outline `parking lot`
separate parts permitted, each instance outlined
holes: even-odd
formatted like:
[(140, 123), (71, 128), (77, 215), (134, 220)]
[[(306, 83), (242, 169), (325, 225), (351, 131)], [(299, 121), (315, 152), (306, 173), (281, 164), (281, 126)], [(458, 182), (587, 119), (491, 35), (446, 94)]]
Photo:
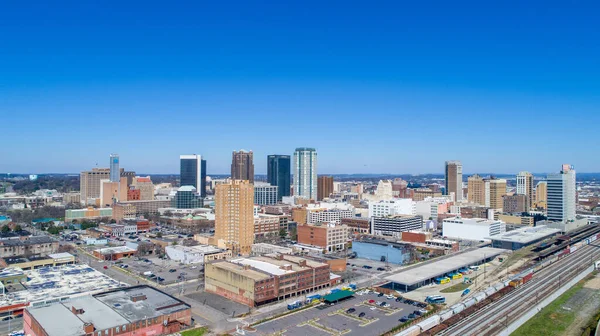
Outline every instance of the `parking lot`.
[[(320, 335), (343, 334), (359, 336), (380, 335), (403, 323), (399, 319), (423, 308), (407, 303), (371, 293), (370, 294), (358, 295), (332, 305), (322, 305), (302, 310), (255, 326), (257, 334), (264, 335), (276, 333), (282, 335)], [(385, 302), (386, 308), (376, 303), (378, 303)]]
[[(122, 262), (119, 267), (125, 267), (128, 271), (137, 275), (143, 276), (144, 272), (151, 272), (157, 277), (152, 277), (152, 281), (160, 281), (161, 284), (166, 285), (178, 282), (198, 279), (203, 277), (203, 266), (191, 264), (189, 265), (182, 265), (178, 262), (170, 260), (154, 257), (141, 259), (135, 258), (127, 258), (121, 259)], [(163, 279), (161, 282), (158, 278)]]

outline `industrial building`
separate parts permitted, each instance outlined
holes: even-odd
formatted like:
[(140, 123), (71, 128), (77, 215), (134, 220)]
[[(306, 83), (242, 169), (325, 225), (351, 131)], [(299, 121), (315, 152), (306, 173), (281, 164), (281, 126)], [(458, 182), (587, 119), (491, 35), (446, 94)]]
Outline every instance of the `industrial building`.
[(460, 239), (480, 241), (480, 240), (489, 239), (489, 237), (506, 232), (506, 225), (503, 221), (489, 219), (473, 218), (468, 219), (459, 217), (455, 217), (451, 218), (443, 219), (443, 236)]
[(222, 249), (207, 245), (185, 246), (176, 245), (172, 246), (166, 246), (165, 251), (168, 257), (173, 260), (186, 264), (203, 264), (214, 260), (229, 259), (232, 257), (231, 251)]
[(489, 237), (492, 241), (492, 247), (506, 249), (517, 250), (521, 248), (535, 243), (560, 233), (560, 229), (551, 228), (540, 224), (539, 226), (522, 228)]
[(186, 303), (150, 286), (143, 285), (125, 288), (120, 288), (51, 305), (38, 307), (32, 307), (25, 310), (24, 321), (24, 331), (26, 335), (37, 336), (77, 336), (140, 335), (158, 335), (173, 334), (191, 325), (191, 307)]
[[(56, 302), (62, 302), (77, 297), (96, 293), (121, 286), (119, 282), (86, 265), (66, 265), (57, 267), (47, 267), (23, 271), (16, 269), (5, 269), (2, 273), (7, 287), (12, 284), (10, 295), (0, 296), (0, 314), (8, 312), (18, 314), (28, 305), (34, 306), (45, 305)], [(12, 275), (12, 282), (7, 282)]]
[(271, 254), (275, 253), (284, 254), (290, 254), (294, 253), (292, 248), (284, 247), (276, 245), (264, 243), (256, 243), (252, 245), (252, 254), (256, 255)]
[(422, 264), (418, 266), (402, 270), (385, 278), (385, 279), (391, 282), (384, 286), (394, 290), (407, 291), (413, 290), (425, 285), (431, 284), (436, 278), (469, 266), (479, 265), (494, 259), (497, 256), (506, 252), (506, 250), (497, 248), (485, 247), (458, 254), (454, 254), (446, 257), (441, 257), (432, 262)]
[[(328, 287), (332, 284), (332, 277), (328, 264), (315, 261), (295, 256), (279, 254), (268, 256), (234, 259), (227, 261), (215, 261), (205, 265), (205, 290), (222, 296), (229, 299), (251, 307), (304, 294), (316, 290)], [(333, 277), (334, 281), (338, 281), (339, 277)]]

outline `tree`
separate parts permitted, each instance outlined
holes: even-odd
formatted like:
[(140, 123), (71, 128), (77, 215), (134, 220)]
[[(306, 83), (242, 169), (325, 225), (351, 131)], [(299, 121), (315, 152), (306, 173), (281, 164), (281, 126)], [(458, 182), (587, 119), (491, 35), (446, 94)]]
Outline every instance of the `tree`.
[(297, 240), (297, 230), (296, 228), (292, 228), (294, 229), (290, 230), (290, 238), (293, 240)]
[(111, 219), (110, 222), (112, 224), (116, 224), (117, 222), (115, 219)]
[(6, 233), (10, 232), (10, 227), (9, 229), (8, 225), (3, 225), (0, 230), (2, 233)]
[(282, 239), (286, 237), (287, 236), (287, 232), (285, 228), (281, 228), (279, 231), (279, 235)]
[(162, 238), (163, 237), (162, 232), (158, 232), (156, 235), (157, 238)]
[(22, 227), (21, 226), (17, 224), (17, 226), (16, 224), (13, 230), (14, 232), (18, 232), (22, 231)]

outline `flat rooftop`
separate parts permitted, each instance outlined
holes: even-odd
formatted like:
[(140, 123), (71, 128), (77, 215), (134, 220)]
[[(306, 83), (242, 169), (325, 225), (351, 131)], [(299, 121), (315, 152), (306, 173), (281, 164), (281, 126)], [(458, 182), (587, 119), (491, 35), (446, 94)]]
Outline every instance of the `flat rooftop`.
[(499, 220), (486, 219), (480, 218), (469, 218), (454, 217), (450, 218), (444, 219), (442, 223), (455, 223), (465, 225), (476, 225), (487, 226), (500, 222)]
[(224, 250), (208, 245), (200, 245), (190, 246), (176, 245), (174, 246), (170, 246), (171, 248), (185, 252), (190, 253), (194, 253), (213, 254), (218, 253), (223, 251)]
[[(281, 269), (279, 265), (272, 263), (270, 258), (261, 259), (259, 257), (255, 258), (249, 259), (245, 258), (233, 259), (230, 262), (242, 265), (247, 265), (263, 272), (274, 275), (281, 275), (294, 273), (294, 270), (287, 270)], [(283, 264), (290, 265), (292, 264), (288, 262), (284, 262)]]
[(114, 288), (118, 288), (121, 284), (117, 281), (90, 267), (87, 265), (84, 264), (80, 265), (68, 265), (52, 267), (44, 267), (36, 269), (23, 271), (19, 269), (5, 269), (0, 275), (5, 271), (10, 274), (9, 272), (20, 272), (27, 276), (27, 281), (22, 283), (24, 290), (12, 292), (10, 296), (0, 296), (0, 307), (10, 305), (29, 302), (33, 304), (53, 300), (87, 295)]
[(540, 226), (521, 228), (490, 237), (486, 238), (489, 239), (499, 241), (503, 241), (519, 243), (527, 243), (536, 241), (553, 235), (562, 232), (558, 229), (550, 228), (544, 225)]
[(98, 252), (101, 254), (123, 253), (130, 252), (135, 252), (136, 250), (132, 248), (125, 246), (116, 246), (118, 247), (114, 247), (104, 248), (96, 250)]
[(212, 264), (216, 267), (224, 269), (229, 271), (233, 273), (239, 274), (257, 281), (268, 279), (271, 277), (264, 273), (251, 269), (244, 269), (242, 264), (233, 263), (229, 261), (219, 261)]
[(409, 286), (414, 285), (427, 280), (444, 275), (458, 269), (476, 264), (486, 258), (494, 257), (506, 252), (508, 250), (488, 247), (484, 247), (459, 254), (450, 256), (450, 257), (421, 265), (398, 272), (385, 278), (387, 280), (395, 283)]

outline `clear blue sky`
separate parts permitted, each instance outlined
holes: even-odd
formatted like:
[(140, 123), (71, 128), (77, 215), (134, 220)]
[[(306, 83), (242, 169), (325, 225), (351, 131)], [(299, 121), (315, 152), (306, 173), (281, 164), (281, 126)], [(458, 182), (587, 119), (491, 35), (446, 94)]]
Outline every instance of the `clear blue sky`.
[(557, 171), (562, 163), (572, 163), (580, 172), (598, 172), (600, 163), (598, 130), (600, 123), (600, 1), (477, 1), (469, 2), (371, 1), (191, 1), (187, 3), (156, 1), (3, 1), (0, 7), (0, 172), (76, 172), (96, 165), (107, 166), (110, 152), (120, 153), (123, 167), (146, 173), (178, 173), (178, 154), (198, 153), (207, 157), (209, 173), (228, 173), (232, 149), (254, 149), (256, 173), (266, 173), (266, 154), (291, 154), (296, 146), (316, 147), (319, 153), (319, 173), (415, 173), (442, 172), (444, 160), (462, 159), (465, 172)]

